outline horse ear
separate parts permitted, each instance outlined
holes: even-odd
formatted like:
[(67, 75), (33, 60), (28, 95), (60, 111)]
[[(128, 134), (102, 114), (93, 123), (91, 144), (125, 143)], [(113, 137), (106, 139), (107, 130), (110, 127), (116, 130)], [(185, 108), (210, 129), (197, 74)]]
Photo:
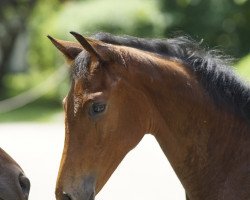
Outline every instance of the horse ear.
[(77, 43), (76, 42), (72, 42), (60, 40), (54, 38), (48, 35), (49, 36), (47, 36), (56, 47), (59, 50), (64, 54), (69, 62), (73, 61), (76, 57), (83, 49), (83, 47)]
[(92, 57), (96, 58), (98, 61), (102, 61), (103, 60), (102, 58), (95, 49), (89, 42), (89, 41), (80, 34), (75, 32), (70, 32), (76, 39), (86, 51), (90, 53)]

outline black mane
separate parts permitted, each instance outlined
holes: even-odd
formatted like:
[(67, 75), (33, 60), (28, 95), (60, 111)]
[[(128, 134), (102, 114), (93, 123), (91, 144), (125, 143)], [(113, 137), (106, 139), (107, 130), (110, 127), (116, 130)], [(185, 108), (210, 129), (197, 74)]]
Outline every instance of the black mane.
[(229, 60), (219, 54), (215, 51), (207, 51), (197, 42), (187, 37), (180, 37), (168, 39), (146, 39), (127, 36), (116, 36), (106, 33), (99, 33), (93, 36), (94, 38), (110, 44), (127, 46), (169, 57), (174, 59), (178, 59), (182, 62), (194, 72), (203, 85), (203, 86), (213, 98), (216, 104), (226, 104), (235, 111), (250, 120), (250, 88), (236, 76), (230, 65)]

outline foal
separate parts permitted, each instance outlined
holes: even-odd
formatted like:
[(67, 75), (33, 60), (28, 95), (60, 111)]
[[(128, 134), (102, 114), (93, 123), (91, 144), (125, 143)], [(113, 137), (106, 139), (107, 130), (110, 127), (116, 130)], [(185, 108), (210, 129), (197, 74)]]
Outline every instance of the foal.
[(156, 138), (180, 180), (190, 200), (250, 200), (250, 89), (236, 77), (225, 61), (211, 51), (206, 51), (193, 41), (186, 38), (177, 38), (165, 40), (149, 40), (131, 37), (119, 37), (104, 33), (98, 34), (92, 38), (85, 38), (79, 34), (72, 32), (79, 43), (56, 40), (49, 36), (54, 45), (64, 54), (71, 65), (71, 88), (64, 101), (65, 117), (65, 143), (57, 182), (56, 193), (57, 200), (93, 200), (95, 195), (99, 192), (126, 154), (139, 143), (145, 133), (152, 133)]

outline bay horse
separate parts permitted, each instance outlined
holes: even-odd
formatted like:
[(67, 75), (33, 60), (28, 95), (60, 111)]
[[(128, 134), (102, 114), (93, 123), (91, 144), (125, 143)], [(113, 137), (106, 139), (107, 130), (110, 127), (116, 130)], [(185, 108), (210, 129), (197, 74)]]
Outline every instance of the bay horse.
[(30, 187), (30, 183), (29, 179), (25, 176), (23, 171), (20, 167), (4, 150), (0, 148), (0, 200), (27, 200), (28, 198)]
[(71, 87), (68, 94), (63, 102), (65, 111), (65, 142), (57, 181), (56, 192), (56, 200), (93, 200), (127, 153), (137, 145), (146, 133), (152, 134), (157, 140), (186, 191), (187, 200), (250, 200), (250, 87), (238, 78), (230, 66), (228, 59), (212, 50), (207, 50), (198, 43), (187, 37), (179, 37), (167, 39), (146, 39), (127, 36), (116, 36), (106, 33), (100, 33), (88, 38), (84, 37), (76, 32), (71, 32), (78, 42), (63, 41), (48, 36), (51, 41), (65, 56), (70, 65)]

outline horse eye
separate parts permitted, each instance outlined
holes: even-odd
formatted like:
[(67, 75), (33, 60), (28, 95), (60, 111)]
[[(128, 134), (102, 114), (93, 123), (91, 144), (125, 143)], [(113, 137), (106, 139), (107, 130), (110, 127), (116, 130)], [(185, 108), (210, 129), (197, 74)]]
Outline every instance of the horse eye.
[(93, 103), (91, 106), (90, 111), (90, 115), (93, 116), (94, 116), (101, 113), (105, 111), (106, 107), (106, 105), (102, 103)]

